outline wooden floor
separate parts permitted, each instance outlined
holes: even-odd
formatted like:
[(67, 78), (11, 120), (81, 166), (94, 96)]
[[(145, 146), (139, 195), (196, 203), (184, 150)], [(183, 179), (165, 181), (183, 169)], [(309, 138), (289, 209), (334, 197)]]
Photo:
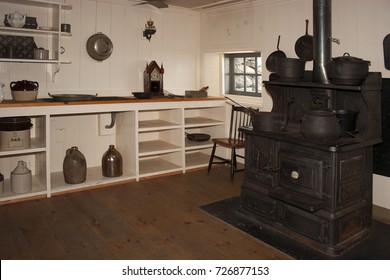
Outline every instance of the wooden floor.
[(67, 194), (54, 197), (0, 206), (0, 259), (144, 259), (184, 259), (290, 259), (289, 256), (275, 249), (199, 209), (198, 206), (238, 195), (243, 178), (243, 172), (236, 174), (234, 183), (230, 183), (229, 170), (225, 167), (217, 167), (212, 169), (210, 174), (203, 170), (151, 179), (127, 184)]

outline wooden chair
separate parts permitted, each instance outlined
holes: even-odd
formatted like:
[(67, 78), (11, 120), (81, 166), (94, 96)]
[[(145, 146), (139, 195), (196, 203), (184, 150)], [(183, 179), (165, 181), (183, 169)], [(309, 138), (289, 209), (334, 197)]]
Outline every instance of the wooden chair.
[[(209, 173), (213, 164), (231, 164), (231, 173), (230, 171), (231, 180), (233, 181), (235, 172), (242, 171), (245, 169), (237, 169), (237, 157), (243, 158), (245, 157), (241, 155), (237, 155), (236, 150), (240, 149), (245, 148), (244, 133), (237, 129), (242, 126), (247, 126), (251, 125), (251, 115), (248, 109), (238, 106), (232, 105), (232, 106), (229, 135), (228, 138), (216, 138), (212, 139), (213, 143), (214, 143), (211, 154), (208, 167), (208, 173)], [(230, 159), (228, 159), (215, 155), (216, 149), (218, 145), (225, 148), (231, 149), (231, 155)]]

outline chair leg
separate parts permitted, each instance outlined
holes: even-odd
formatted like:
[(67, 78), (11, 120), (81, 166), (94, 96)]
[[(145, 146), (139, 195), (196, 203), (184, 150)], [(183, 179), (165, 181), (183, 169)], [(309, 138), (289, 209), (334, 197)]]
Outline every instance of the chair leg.
[(215, 153), (216, 147), (216, 145), (218, 144), (214, 143), (210, 157), (208, 168), (208, 174), (210, 171), (212, 166)]
[(232, 148), (231, 151), (231, 181), (233, 181), (234, 177), (234, 175), (236, 167), (236, 153), (235, 148)]

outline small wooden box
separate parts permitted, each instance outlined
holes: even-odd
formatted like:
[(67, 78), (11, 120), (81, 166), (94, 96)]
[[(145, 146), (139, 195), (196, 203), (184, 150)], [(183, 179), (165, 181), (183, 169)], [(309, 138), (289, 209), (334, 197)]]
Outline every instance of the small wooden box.
[(185, 97), (194, 98), (198, 98), (207, 97), (207, 92), (203, 91), (196, 91), (186, 90), (185, 93)]

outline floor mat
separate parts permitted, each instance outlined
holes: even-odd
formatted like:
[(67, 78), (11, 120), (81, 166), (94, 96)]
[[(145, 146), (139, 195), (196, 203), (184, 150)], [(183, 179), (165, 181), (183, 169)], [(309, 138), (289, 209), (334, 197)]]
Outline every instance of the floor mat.
[(234, 197), (202, 206), (201, 205), (200, 209), (233, 226), (270, 245), (282, 251), (296, 259), (309, 260), (319, 260), (326, 259), (335, 260), (339, 259), (354, 260), (390, 260), (390, 225), (373, 220), (372, 228), (370, 237), (350, 250), (339, 256), (335, 257), (328, 256), (284, 236), (278, 236), (273, 233), (267, 231), (259, 226), (248, 221), (237, 214), (240, 202), (240, 197)]

